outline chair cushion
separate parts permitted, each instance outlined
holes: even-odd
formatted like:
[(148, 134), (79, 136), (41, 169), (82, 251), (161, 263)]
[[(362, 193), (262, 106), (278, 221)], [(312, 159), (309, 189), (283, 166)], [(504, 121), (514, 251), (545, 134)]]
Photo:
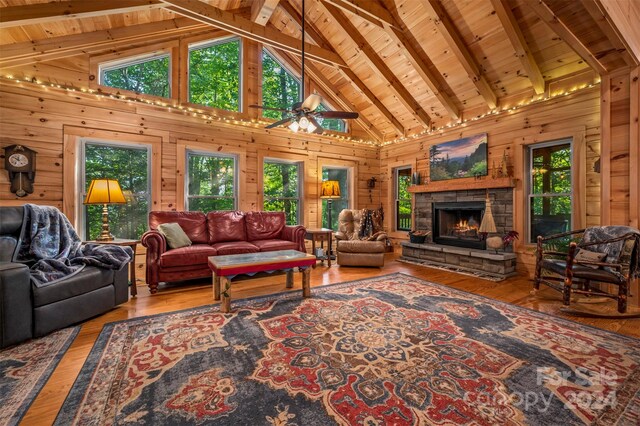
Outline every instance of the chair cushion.
[(337, 251), (345, 253), (385, 253), (385, 243), (382, 241), (365, 241), (351, 240), (349, 241), (338, 241), (337, 246)]
[(234, 241), (232, 242), (223, 242), (214, 244), (212, 247), (216, 249), (218, 255), (242, 254), (245, 253), (255, 253), (260, 251), (258, 247), (255, 245), (245, 241)]
[(261, 252), (273, 251), (282, 250), (295, 250), (298, 248), (298, 244), (294, 242), (285, 240), (275, 239), (265, 240), (251, 241), (252, 244), (258, 247)]
[(156, 231), (159, 225), (165, 223), (170, 223), (174, 222), (179, 224), (192, 243), (197, 244), (205, 244), (209, 242), (209, 237), (206, 222), (206, 217), (203, 212), (195, 212), (185, 211), (181, 212), (173, 211), (153, 211), (149, 213), (149, 228)]
[(63, 300), (99, 289), (113, 283), (115, 270), (86, 266), (82, 271), (68, 278), (61, 280), (49, 285), (43, 285), (38, 287), (32, 283), (33, 302), (35, 307), (42, 306)]
[(286, 223), (285, 214), (284, 212), (266, 212), (261, 211), (257, 212), (246, 212), (246, 220), (247, 240), (252, 241), (274, 239), (279, 239)]
[(192, 265), (207, 264), (209, 256), (214, 256), (219, 254), (216, 249), (206, 244), (195, 244), (193, 245), (179, 248), (166, 251), (160, 256), (160, 267), (174, 267), (188, 265)]
[(169, 248), (173, 249), (190, 246), (192, 242), (178, 223), (172, 222), (174, 223), (165, 223), (158, 226), (157, 230), (164, 235), (167, 242)]
[(209, 236), (209, 241), (211, 244), (230, 241), (246, 241), (245, 220), (245, 216), (244, 212), (238, 211), (213, 211), (208, 213), (206, 217)]
[[(574, 265), (572, 269), (574, 278), (585, 279), (615, 284), (619, 284), (623, 282), (622, 278), (617, 275), (602, 269), (595, 269), (579, 265)], [(549, 270), (561, 275), (565, 275), (566, 263), (564, 260), (552, 260), (548, 259), (542, 261), (542, 268)]]

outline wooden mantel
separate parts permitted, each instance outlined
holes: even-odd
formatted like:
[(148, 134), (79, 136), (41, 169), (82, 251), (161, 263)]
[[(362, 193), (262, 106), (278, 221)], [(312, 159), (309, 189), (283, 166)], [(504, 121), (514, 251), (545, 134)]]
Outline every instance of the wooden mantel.
[(504, 188), (515, 187), (516, 179), (511, 177), (504, 177), (502, 178), (482, 178), (478, 179), (472, 178), (467, 178), (451, 180), (431, 182), (421, 185), (412, 185), (407, 188), (410, 193), (423, 193), (468, 190), (481, 189)]

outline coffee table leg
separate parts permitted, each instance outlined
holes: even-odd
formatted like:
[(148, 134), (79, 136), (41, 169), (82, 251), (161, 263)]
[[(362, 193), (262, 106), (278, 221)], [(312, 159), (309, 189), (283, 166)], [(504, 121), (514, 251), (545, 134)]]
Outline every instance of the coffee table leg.
[(293, 270), (294, 269), (291, 269), (286, 271), (286, 288), (293, 288), (294, 281)]
[(228, 277), (220, 277), (220, 283), (223, 289), (221, 293), (221, 304), (220, 311), (223, 313), (230, 313), (230, 305), (231, 299), (229, 293), (231, 282)]
[(311, 269), (307, 267), (303, 270), (302, 271), (302, 281), (303, 293), (303, 297), (309, 297), (311, 296), (310, 291), (310, 273)]
[(213, 283), (213, 292), (214, 300), (220, 300), (220, 277), (214, 273), (213, 273), (212, 277)]

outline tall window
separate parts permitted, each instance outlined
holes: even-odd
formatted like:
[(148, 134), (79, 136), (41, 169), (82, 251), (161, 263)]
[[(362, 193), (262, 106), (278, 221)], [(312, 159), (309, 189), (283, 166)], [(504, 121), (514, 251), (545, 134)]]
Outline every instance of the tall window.
[(572, 158), (571, 140), (562, 140), (548, 143), (534, 145), (529, 148), (529, 192), (528, 201), (529, 223), (529, 241), (534, 243), (538, 235), (544, 236), (567, 231), (571, 229), (572, 181), (572, 174), (571, 170)]
[(187, 198), (186, 202), (187, 210), (194, 211), (235, 210), (237, 205), (237, 156), (230, 155), (212, 154), (187, 151), (187, 177), (186, 188)]
[(411, 202), (411, 195), (408, 191), (408, 188), (411, 182), (411, 166), (407, 166), (394, 169), (394, 179), (395, 201), (396, 205), (395, 209), (396, 225), (396, 230), (410, 231), (412, 227), (411, 218), (412, 209)]
[[(325, 129), (334, 131), (339, 132), (346, 132), (346, 121), (341, 119), (333, 119), (317, 118), (317, 120), (321, 126)], [(323, 111), (334, 110), (328, 107), (324, 104), (320, 104), (315, 111)]]
[(323, 213), (322, 222), (322, 227), (338, 230), (338, 217), (340, 212), (344, 209), (350, 208), (350, 171), (348, 168), (326, 167), (322, 167), (322, 181), (334, 180), (339, 182), (341, 194), (341, 199), (332, 199), (331, 224), (328, 223), (327, 211), (328, 199), (322, 199), (322, 209)]
[(189, 102), (225, 110), (240, 111), (240, 91), (241, 43), (239, 39), (235, 38), (197, 44), (189, 46)]
[(110, 230), (116, 238), (139, 239), (148, 228), (148, 214), (151, 204), (151, 172), (150, 159), (151, 148), (137, 145), (113, 144), (86, 140), (82, 140), (82, 165), (81, 186), (83, 190), (78, 204), (83, 210), (80, 227), (82, 236), (88, 240), (93, 240), (100, 234), (101, 226), (102, 205), (82, 205), (92, 179), (109, 178), (118, 180), (128, 203), (108, 205)]
[[(300, 101), (300, 81), (265, 49), (263, 49), (262, 60), (262, 79), (262, 104), (264, 107), (285, 109), (289, 110), (294, 103)], [(267, 110), (262, 110), (262, 116), (278, 120), (286, 117), (288, 113), (279, 111)]]
[(170, 58), (169, 54), (129, 58), (123, 61), (113, 62), (99, 65), (100, 77), (99, 84), (107, 86), (127, 90), (139, 93), (163, 97), (170, 97)]
[(269, 159), (264, 161), (263, 168), (263, 175), (264, 197), (263, 207), (265, 211), (284, 211), (287, 225), (296, 225), (300, 223), (301, 196), (301, 163), (295, 163)]

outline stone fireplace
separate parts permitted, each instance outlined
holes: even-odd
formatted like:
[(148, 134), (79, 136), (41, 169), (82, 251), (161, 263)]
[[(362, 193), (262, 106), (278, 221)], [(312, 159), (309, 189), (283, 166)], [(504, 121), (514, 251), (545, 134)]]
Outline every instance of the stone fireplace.
[(433, 208), (433, 222), (432, 237), (434, 243), (461, 247), (465, 247), (481, 249), (485, 249), (485, 242), (478, 231), (478, 229), (481, 223), (485, 208), (485, 202), (466, 202), (444, 203), (437, 202), (432, 204)]

